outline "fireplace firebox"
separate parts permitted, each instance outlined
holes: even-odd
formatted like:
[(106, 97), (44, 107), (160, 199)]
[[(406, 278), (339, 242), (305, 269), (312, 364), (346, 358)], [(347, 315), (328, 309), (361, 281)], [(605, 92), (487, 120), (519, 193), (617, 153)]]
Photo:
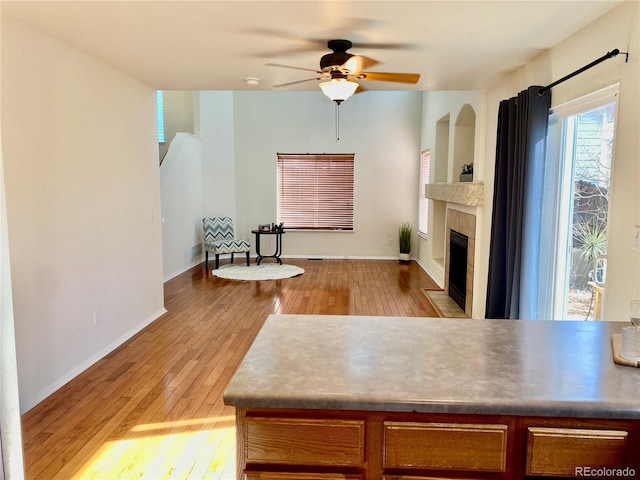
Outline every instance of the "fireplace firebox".
[(468, 236), (454, 230), (450, 230), (449, 261), (449, 296), (461, 307), (463, 311), (465, 310), (467, 279), (467, 264), (468, 242)]

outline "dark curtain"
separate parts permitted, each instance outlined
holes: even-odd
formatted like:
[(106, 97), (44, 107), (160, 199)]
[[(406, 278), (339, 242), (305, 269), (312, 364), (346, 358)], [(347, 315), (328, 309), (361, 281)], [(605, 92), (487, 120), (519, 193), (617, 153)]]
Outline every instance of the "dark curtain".
[(541, 210), (545, 150), (551, 94), (548, 90), (542, 95), (538, 94), (540, 87), (533, 86), (519, 93), (517, 97), (502, 101), (499, 107), (497, 136), (491, 238), (485, 318), (521, 318), (520, 304), (521, 292), (527, 289), (527, 295), (536, 294), (530, 290), (537, 287), (537, 263), (526, 263), (523, 270), (523, 259), (536, 259), (535, 253), (539, 248), (539, 229), (531, 227), (540, 223), (535, 212)]

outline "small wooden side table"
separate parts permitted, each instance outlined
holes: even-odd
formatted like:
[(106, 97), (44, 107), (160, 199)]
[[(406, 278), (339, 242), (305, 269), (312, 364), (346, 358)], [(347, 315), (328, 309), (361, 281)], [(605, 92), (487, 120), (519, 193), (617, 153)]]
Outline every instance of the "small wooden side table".
[[(283, 264), (280, 258), (282, 251), (282, 236), (285, 232), (281, 229), (278, 230), (272, 230), (268, 231), (264, 230), (252, 230), (252, 232), (255, 236), (255, 245), (257, 257), (256, 258), (256, 263), (259, 265), (263, 258), (272, 258), (276, 259), (279, 264)], [(261, 244), (260, 240), (262, 235), (275, 235), (276, 243), (275, 253), (272, 255), (262, 255), (261, 250)]]

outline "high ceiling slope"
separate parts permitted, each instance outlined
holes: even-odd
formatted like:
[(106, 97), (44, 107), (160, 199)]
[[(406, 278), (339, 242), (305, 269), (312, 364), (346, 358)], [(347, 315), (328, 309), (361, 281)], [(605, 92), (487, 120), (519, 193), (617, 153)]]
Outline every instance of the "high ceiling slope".
[[(106, 1), (94, 0), (72, 1), (19, 1), (1, 0), (2, 15), (12, 16), (158, 89), (175, 90), (217, 90), (272, 89), (272, 85), (314, 77), (313, 72), (264, 66), (269, 62), (316, 69), (329, 39), (344, 38), (353, 41), (352, 53), (369, 57), (381, 62), (370, 71), (420, 73), (421, 79), (417, 86), (382, 82), (365, 82), (366, 88), (372, 90), (418, 89), (429, 90), (485, 89), (498, 77), (506, 75), (585, 26), (618, 4), (620, 0), (476, 1), (244, 1), (238, 0), (216, 1)], [(318, 82), (307, 82), (282, 88), (289, 90), (314, 90)], [(246, 85), (247, 76), (261, 79), (259, 86)], [(614, 46), (603, 44), (602, 51), (593, 52), (595, 59)]]

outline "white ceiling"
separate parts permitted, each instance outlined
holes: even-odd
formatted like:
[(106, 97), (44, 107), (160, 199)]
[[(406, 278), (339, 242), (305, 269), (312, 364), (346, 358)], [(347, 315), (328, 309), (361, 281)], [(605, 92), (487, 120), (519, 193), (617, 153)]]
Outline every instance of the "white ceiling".
[[(18, 1), (1, 0), (2, 14), (12, 16), (158, 89), (173, 90), (272, 90), (272, 85), (314, 77), (313, 72), (264, 66), (267, 61), (316, 70), (321, 56), (328, 52), (325, 41), (335, 38), (350, 39), (354, 45), (350, 53), (365, 55), (381, 62), (370, 71), (420, 73), (422, 78), (418, 84), (409, 86), (385, 82), (362, 82), (368, 90), (473, 90), (486, 88), (496, 79), (517, 69), (542, 52), (563, 40), (618, 4), (620, 0), (450, 1), (267, 1), (228, 0), (224, 1), (163, 1), (155, 0), (123, 1), (81, 0)], [(281, 89), (292, 90), (314, 90), (319, 82), (312, 81)], [(601, 51), (592, 52), (595, 59), (614, 47), (604, 40)], [(261, 78), (259, 86), (246, 85), (246, 77)]]

